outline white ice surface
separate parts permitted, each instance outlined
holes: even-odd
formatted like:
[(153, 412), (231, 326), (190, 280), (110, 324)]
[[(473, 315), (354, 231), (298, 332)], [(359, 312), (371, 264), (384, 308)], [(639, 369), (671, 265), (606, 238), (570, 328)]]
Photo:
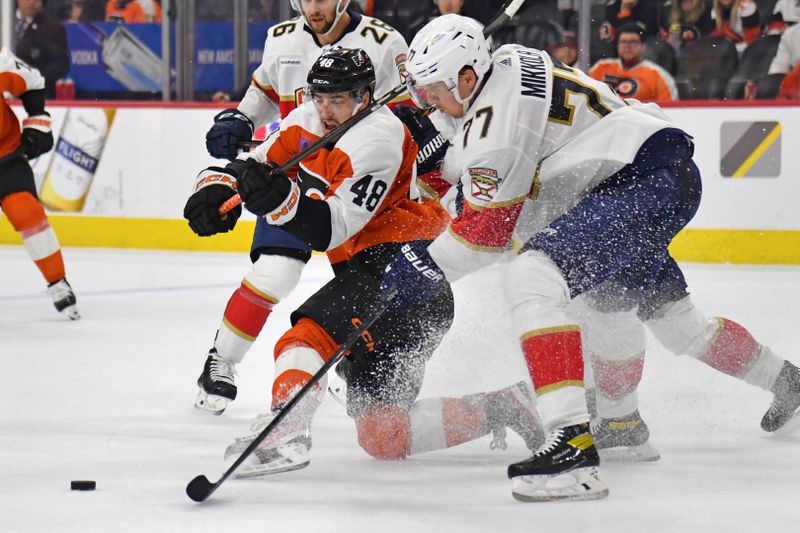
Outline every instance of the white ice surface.
[[(250, 419), (265, 407), (272, 374), (272, 344), (288, 324), (288, 312), (331, 275), (323, 257), (313, 258), (296, 293), (277, 308), (254, 349), (239, 367), (239, 397), (220, 418), (193, 409), (195, 383), (227, 299), (248, 267), (246, 255), (65, 249), (68, 276), (77, 293), (83, 320), (73, 323), (56, 314), (45, 292), (41, 278), (21, 247), (0, 247), (0, 531), (186, 532), (400, 532), (714, 532), (799, 531), (796, 506), (800, 500), (800, 435), (781, 439), (765, 434), (758, 425), (772, 395), (714, 372), (693, 360), (672, 357), (651, 342), (640, 391), (641, 407), (663, 459), (654, 465), (603, 465), (602, 474), (612, 493), (606, 500), (578, 503), (523, 504), (512, 500), (505, 465), (527, 455), (521, 440), (511, 435), (507, 451), (489, 451), (489, 437), (460, 447), (396, 462), (373, 461), (356, 444), (354, 426), (336, 403), (327, 400), (314, 422), (312, 464), (306, 470), (260, 479), (227, 481), (205, 504), (192, 503), (183, 492), (187, 482), (200, 473), (215, 481), (224, 470), (222, 454), (226, 445), (247, 431)], [(467, 279), (484, 288), (473, 290), (457, 284), (457, 322), (429, 366), (422, 396), (457, 395), (508, 385), (524, 376), (521, 358), (507, 332), (498, 299), (490, 291), (498, 276), (492, 271)], [(686, 272), (696, 303), (710, 315), (724, 315), (746, 325), (757, 338), (797, 364), (797, 303), (800, 299), (800, 269), (686, 265)], [(95, 492), (70, 492), (68, 483), (76, 478), (97, 480)]]

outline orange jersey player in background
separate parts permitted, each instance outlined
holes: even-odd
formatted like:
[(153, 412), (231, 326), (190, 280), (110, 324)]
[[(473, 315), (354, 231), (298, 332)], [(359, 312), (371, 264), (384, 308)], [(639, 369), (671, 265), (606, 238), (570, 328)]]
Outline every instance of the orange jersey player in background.
[(16, 231), (20, 233), (26, 249), (48, 283), (47, 293), (52, 297), (56, 309), (73, 320), (80, 318), (76, 305), (76, 298), (65, 276), (65, 268), (57, 238), (38, 199), (32, 169), (28, 162), (52, 149), (53, 145), (50, 116), (45, 110), (45, 88), (44, 79), (39, 72), (6, 50), (0, 50), (0, 94), (8, 93), (21, 99), (28, 117), (23, 120), (21, 131), (18, 118), (4, 99), (0, 99), (0, 207)]
[(592, 78), (607, 83), (623, 98), (633, 98), (643, 101), (672, 101), (678, 99), (678, 92), (673, 78), (665, 69), (653, 62), (642, 58), (645, 48), (644, 37), (644, 29), (639, 25), (634, 23), (625, 25), (620, 28), (617, 44), (618, 58), (601, 59), (591, 67), (588, 73)]
[[(340, 343), (381, 308), (379, 288), (387, 263), (411, 242), (432, 241), (446, 226), (450, 217), (435, 200), (421, 199), (415, 185), (417, 148), (404, 124), (386, 108), (377, 109), (328, 146), (302, 161), (291, 178), (273, 169), (370, 104), (376, 78), (370, 59), (363, 50), (335, 47), (323, 53), (308, 73), (307, 101), (288, 115), (279, 129), (252, 153), (244, 154), (224, 169), (212, 168), (200, 173), (196, 196), (203, 197), (205, 188), (236, 186), (247, 209), (319, 251), (327, 251), (336, 276), (292, 313), (292, 326), (275, 345), (275, 378), (272, 389), (272, 409), (285, 405), (333, 355)], [(368, 454), (381, 459), (401, 459), (411, 454), (453, 446), (504, 427), (525, 428), (521, 434), (531, 448), (542, 439), (530, 389), (521, 383), (502, 390), (459, 398), (431, 398), (417, 401), (426, 364), (453, 320), (453, 296), (449, 290), (402, 313), (386, 312), (373, 324), (336, 368), (347, 384), (346, 401), (348, 414), (355, 419), (359, 444)], [(307, 395), (237, 471), (237, 476), (256, 476), (301, 468), (309, 464), (310, 423), (323, 395), (324, 384)], [(236, 458), (275, 416), (270, 412), (259, 417), (251, 429), (256, 433), (239, 439), (226, 450), (226, 458)]]

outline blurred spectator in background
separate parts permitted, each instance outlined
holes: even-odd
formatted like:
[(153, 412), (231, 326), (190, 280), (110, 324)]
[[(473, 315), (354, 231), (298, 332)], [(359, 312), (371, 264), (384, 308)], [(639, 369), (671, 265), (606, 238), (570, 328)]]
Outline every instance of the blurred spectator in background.
[(109, 0), (106, 6), (106, 21), (121, 23), (160, 23), (162, 18), (162, 13), (160, 5), (157, 0)]
[(664, 5), (659, 18), (661, 29), (666, 41), (675, 47), (680, 46), (683, 42), (696, 40), (700, 37), (711, 33), (716, 28), (711, 13), (711, 6), (706, 4), (703, 0), (668, 0)]
[(797, 23), (800, 18), (800, 0), (777, 0), (774, 6), (772, 19), (768, 23), (768, 33), (778, 33), (782, 32), (788, 27)]
[(13, 29), (13, 47), (15, 55), (40, 71), (45, 80), (46, 97), (51, 98), (55, 97), (55, 82), (69, 71), (68, 47), (65, 29), (60, 22), (43, 11), (44, 0), (17, 0), (17, 9)]
[(769, 70), (769, 75), (778, 74), (784, 74), (785, 76), (780, 86), (779, 98), (800, 99), (800, 25), (796, 24), (784, 31), (781, 37), (777, 52), (770, 65)]
[(617, 39), (619, 27), (627, 23), (638, 22), (645, 27), (645, 37), (654, 36), (658, 33), (659, 2), (655, 0), (611, 0), (606, 4), (605, 13), (605, 20), (600, 27), (601, 39), (607, 42), (611, 42)]
[(74, 0), (70, 1), (63, 1), (56, 11), (56, 16), (62, 23), (73, 22), (93, 22), (105, 20), (105, 13), (104, 0)]
[(548, 54), (553, 58), (558, 60), (568, 66), (573, 66), (577, 62), (578, 54), (577, 38), (575, 33), (570, 31), (565, 31), (562, 42), (554, 46), (547, 50)]
[(667, 71), (657, 64), (643, 58), (645, 47), (644, 40), (645, 30), (643, 26), (637, 23), (630, 23), (622, 26), (618, 29), (619, 36), (617, 43), (618, 58), (610, 59), (602, 59), (590, 68), (588, 73), (592, 78), (608, 83), (622, 98), (635, 98), (641, 101), (670, 101), (679, 99), (674, 79)]
[(723, 36), (735, 43), (751, 44), (760, 37), (761, 31), (760, 15), (754, 0), (713, 0), (712, 18), (715, 24), (715, 28), (710, 35)]

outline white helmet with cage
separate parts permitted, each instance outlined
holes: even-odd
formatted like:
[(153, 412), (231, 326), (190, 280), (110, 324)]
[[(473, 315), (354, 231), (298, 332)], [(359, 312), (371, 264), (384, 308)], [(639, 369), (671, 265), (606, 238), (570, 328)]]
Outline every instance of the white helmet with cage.
[(459, 95), (457, 87), (459, 73), (465, 67), (471, 67), (477, 76), (478, 81), (473, 92), (478, 88), (484, 76), (491, 66), (491, 57), (489, 45), (483, 34), (483, 26), (474, 19), (454, 14), (448, 14), (436, 18), (423, 27), (416, 35), (410, 45), (405, 64), (409, 91), (419, 106), (424, 107), (428, 105), (416, 87), (427, 86), (440, 81), (444, 83), (459, 103), (465, 106), (472, 94), (462, 99)]
[[(336, 12), (334, 20), (327, 32), (321, 35), (327, 35), (333, 30), (348, 6), (351, 0), (337, 0), (336, 7)], [(290, 3), (293, 9), (302, 15), (307, 26), (311, 27), (302, 8), (301, 0), (290, 0)]]

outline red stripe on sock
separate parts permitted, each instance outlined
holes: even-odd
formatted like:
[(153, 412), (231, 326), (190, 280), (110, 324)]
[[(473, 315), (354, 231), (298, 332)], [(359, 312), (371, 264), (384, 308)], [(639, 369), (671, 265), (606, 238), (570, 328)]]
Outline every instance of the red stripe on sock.
[(442, 423), (447, 448), (473, 440), (486, 434), (487, 430), (485, 415), (482, 409), (468, 405), (462, 398), (442, 398)]
[(738, 376), (752, 364), (757, 354), (759, 345), (749, 332), (739, 324), (724, 318), (716, 318), (720, 323), (720, 329), (715, 340), (700, 360), (712, 367), (731, 376)]
[(644, 358), (641, 356), (623, 361), (608, 361), (592, 358), (592, 366), (598, 391), (608, 398), (615, 399), (620, 398), (635, 391), (642, 377)]
[(579, 329), (573, 325), (562, 328), (552, 328), (545, 332), (541, 333), (536, 332), (522, 341), (522, 350), (534, 385), (537, 390), (544, 387), (565, 381), (583, 381), (584, 374), (580, 333)]
[(226, 307), (224, 314), (225, 320), (232, 326), (243, 333), (254, 338), (258, 336), (274, 306), (272, 302), (260, 296), (242, 284), (232, 295)]

